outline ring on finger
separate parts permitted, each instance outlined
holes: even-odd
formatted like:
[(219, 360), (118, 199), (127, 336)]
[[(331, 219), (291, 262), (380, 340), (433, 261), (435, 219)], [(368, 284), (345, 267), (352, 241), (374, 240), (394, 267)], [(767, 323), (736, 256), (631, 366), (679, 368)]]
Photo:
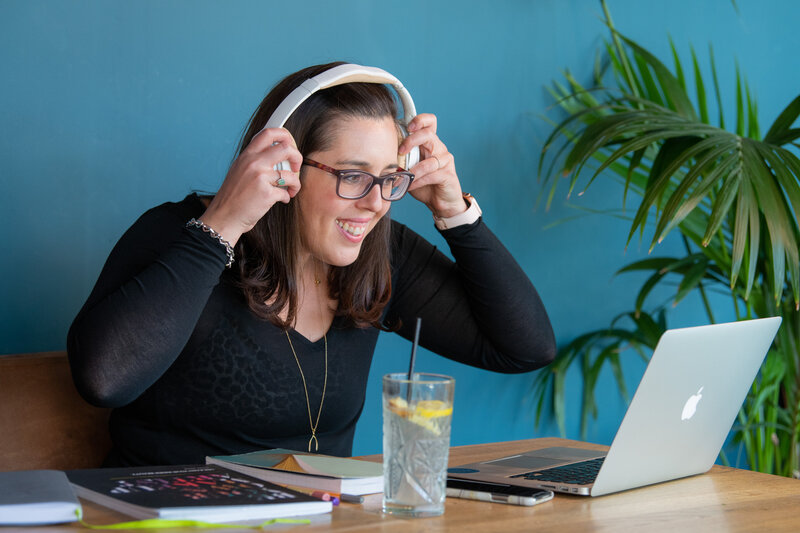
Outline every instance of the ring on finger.
[(278, 179), (275, 183), (275, 186), (280, 187), (285, 186), (286, 182), (286, 181), (283, 177), (282, 179), (281, 170), (277, 170), (278, 174)]

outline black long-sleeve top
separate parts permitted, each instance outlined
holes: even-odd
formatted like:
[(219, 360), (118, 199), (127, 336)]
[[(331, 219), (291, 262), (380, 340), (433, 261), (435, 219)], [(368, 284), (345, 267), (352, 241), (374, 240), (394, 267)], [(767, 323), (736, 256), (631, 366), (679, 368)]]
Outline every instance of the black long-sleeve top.
[[(90, 296), (72, 324), (68, 336), (68, 353), (75, 383), (85, 399), (98, 406), (113, 407), (110, 426), (114, 449), (106, 464), (174, 464), (203, 462), (206, 455), (233, 454), (267, 448), (307, 449), (310, 432), (307, 402), (299, 370), (283, 330), (253, 315), (235, 282), (235, 269), (225, 270), (225, 249), (205, 233), (185, 227), (186, 221), (203, 213), (206, 207), (195, 194), (178, 203), (167, 203), (148, 211), (123, 235), (111, 253)], [(527, 372), (549, 363), (555, 355), (554, 337), (546, 312), (532, 283), (481, 219), (474, 223), (442, 231), (456, 263), (404, 225), (392, 221), (392, 297), (384, 313), (385, 323), (403, 322), (398, 334), (411, 339), (416, 316), (423, 318), (420, 345), (445, 357), (481, 368), (508, 373)], [(350, 456), (356, 423), (363, 408), (369, 370), (379, 330), (348, 327), (336, 317), (327, 333), (328, 355), (327, 389), (317, 433), (320, 453)], [(288, 331), (306, 378), (309, 401), (314, 418), (321, 399), (324, 373), (324, 341), (311, 342), (294, 330)]]

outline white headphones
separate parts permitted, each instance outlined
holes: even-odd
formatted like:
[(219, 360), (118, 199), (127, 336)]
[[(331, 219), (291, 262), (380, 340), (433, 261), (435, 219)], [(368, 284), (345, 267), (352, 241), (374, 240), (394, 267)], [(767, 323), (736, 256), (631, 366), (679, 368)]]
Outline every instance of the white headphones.
[[(404, 138), (407, 134), (406, 126), (416, 115), (414, 103), (409, 93), (398, 79), (382, 69), (352, 64), (344, 64), (332, 68), (305, 81), (290, 93), (276, 109), (262, 129), (282, 127), (297, 108), (313, 94), (317, 91), (331, 87), (348, 83), (369, 83), (388, 84), (392, 85), (399, 97), (403, 107), (403, 118), (401, 125)], [(414, 147), (406, 156), (405, 169), (408, 170), (419, 162), (420, 156), (418, 147)], [(288, 161), (284, 161), (275, 166), (275, 170), (291, 170)]]

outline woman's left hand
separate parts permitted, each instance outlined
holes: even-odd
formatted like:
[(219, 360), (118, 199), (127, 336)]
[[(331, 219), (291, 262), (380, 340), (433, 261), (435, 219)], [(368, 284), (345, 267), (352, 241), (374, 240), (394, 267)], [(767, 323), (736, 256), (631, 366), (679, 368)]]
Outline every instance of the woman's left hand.
[(420, 162), (409, 170), (416, 176), (409, 189), (409, 193), (428, 207), (436, 217), (448, 218), (464, 212), (467, 208), (456, 171), (453, 156), (436, 134), (437, 124), (436, 116), (432, 114), (418, 114), (408, 125), (409, 136), (399, 145), (399, 152), (402, 156), (407, 153), (415, 146), (420, 146)]

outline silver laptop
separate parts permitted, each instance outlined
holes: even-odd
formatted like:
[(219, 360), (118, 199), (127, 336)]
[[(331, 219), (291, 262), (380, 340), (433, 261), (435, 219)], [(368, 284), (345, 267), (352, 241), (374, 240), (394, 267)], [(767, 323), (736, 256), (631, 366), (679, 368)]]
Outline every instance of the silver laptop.
[(598, 496), (706, 472), (712, 467), (737, 414), (781, 323), (781, 317), (768, 318), (670, 330), (662, 335), (609, 450), (601, 452), (565, 447), (548, 448), (448, 469), (448, 477), (518, 486), (543, 488), (578, 495)]

